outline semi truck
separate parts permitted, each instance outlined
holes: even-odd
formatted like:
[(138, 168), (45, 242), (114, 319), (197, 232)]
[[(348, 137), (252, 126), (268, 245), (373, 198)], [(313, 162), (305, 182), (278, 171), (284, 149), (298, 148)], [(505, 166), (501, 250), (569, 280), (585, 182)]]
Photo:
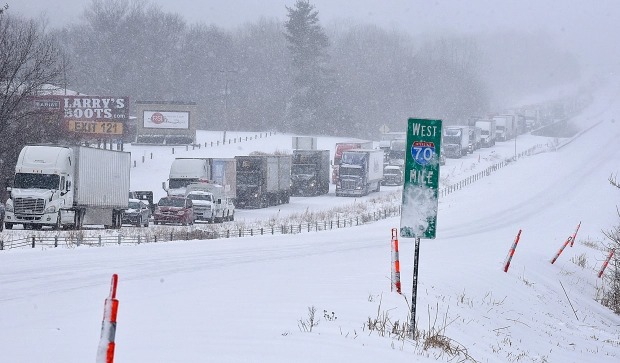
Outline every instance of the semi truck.
[(339, 178), (336, 187), (336, 196), (363, 196), (368, 194), (372, 191), (380, 191), (381, 183), (383, 179), (383, 151), (378, 149), (353, 149), (344, 151), (340, 160), (339, 171)]
[(222, 185), (227, 193), (234, 199), (236, 195), (236, 162), (234, 158), (176, 158), (171, 165), (169, 174), (168, 185), (162, 181), (162, 188), (167, 192), (168, 196), (184, 196), (188, 185), (195, 183), (209, 182)]
[(514, 135), (515, 132), (514, 117), (513, 115), (498, 115), (493, 117), (496, 122), (496, 139), (499, 141), (505, 141), (511, 139)]
[(390, 141), (390, 147), (388, 155), (388, 165), (395, 165), (400, 167), (404, 167), (405, 162), (406, 150), (406, 139), (398, 139)]
[(263, 154), (259, 155), (236, 156), (236, 184), (237, 188), (235, 205), (240, 208), (263, 208), (290, 202), (291, 191), (291, 155), (269, 155)]
[(329, 150), (293, 150), (291, 170), (291, 196), (315, 196), (329, 193), (330, 175), (330, 154)]
[(80, 229), (85, 225), (102, 225), (108, 228), (120, 228), (123, 213), (128, 207), (131, 161), (130, 153), (82, 146), (28, 145), (22, 148), (17, 161), (12, 186), (7, 188), (11, 196), (6, 204), (5, 227), (11, 230), (15, 224), (22, 224), (25, 229), (41, 229), (44, 225), (57, 229)]
[(459, 158), (463, 156), (467, 155), (469, 148), (469, 126), (446, 126), (443, 131), (443, 137), (442, 146), (444, 150), (446, 157), (451, 158)]
[(353, 141), (351, 142), (340, 142), (335, 144), (335, 150), (333, 162), (332, 167), (332, 183), (337, 184), (338, 180), (338, 171), (340, 163), (340, 160), (344, 151), (354, 149), (372, 149), (373, 145), (372, 141)]
[(495, 145), (496, 135), (496, 121), (492, 119), (482, 119), (475, 122), (475, 126), (481, 128), (481, 146), (487, 148), (485, 147), (490, 147)]
[(476, 150), (480, 149), (482, 140), (481, 135), (481, 127), (471, 126), (469, 128), (469, 145), (470, 153), (471, 153)]

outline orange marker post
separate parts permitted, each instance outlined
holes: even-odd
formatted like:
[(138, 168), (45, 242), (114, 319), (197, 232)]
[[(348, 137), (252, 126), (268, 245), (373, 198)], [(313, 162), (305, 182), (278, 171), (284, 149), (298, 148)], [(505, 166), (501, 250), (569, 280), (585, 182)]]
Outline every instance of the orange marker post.
[(572, 240), (572, 236), (569, 236), (567, 240), (565, 241), (563, 245), (559, 250), (552, 260), (550, 261), (552, 265), (555, 262), (563, 251), (571, 241)]
[(576, 236), (581, 224), (581, 223), (580, 221), (576, 229), (576, 230), (572, 236), (571, 242), (571, 246), (572, 248), (576, 239)]
[(119, 302), (116, 298), (116, 292), (118, 280), (118, 275), (113, 273), (112, 277), (110, 293), (109, 297), (105, 300), (104, 309), (104, 315), (102, 325), (100, 342), (98, 349), (96, 363), (113, 363), (114, 359), (115, 341), (115, 337), (118, 306)]
[(514, 255), (517, 245), (520, 239), (520, 237), (522, 230), (519, 230), (514, 242), (510, 249), (504, 265), (504, 272), (507, 272), (509, 268), (511, 260)]
[(601, 278), (605, 270), (611, 259), (611, 258), (615, 252), (615, 249), (612, 249), (609, 254), (607, 258), (603, 264), (601, 269), (598, 274), (598, 278)]
[(391, 272), (391, 291), (396, 290), (397, 293), (401, 294), (400, 268), (399, 257), (399, 251), (397, 235), (397, 229), (393, 227), (392, 231), (391, 248), (392, 255)]

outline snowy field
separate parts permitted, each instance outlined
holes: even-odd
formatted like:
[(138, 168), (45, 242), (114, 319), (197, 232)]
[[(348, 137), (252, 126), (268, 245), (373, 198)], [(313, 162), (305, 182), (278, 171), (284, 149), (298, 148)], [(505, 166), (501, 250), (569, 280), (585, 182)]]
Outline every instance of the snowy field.
[[(536, 146), (536, 153), (521, 159), (462, 189), (440, 199), (437, 239), (421, 241), (416, 324), (422, 335), (436, 334), (455, 349), (455, 357), (440, 348), (422, 346), (423, 338), (415, 341), (369, 329), (369, 322), (406, 323), (409, 319), (412, 280), (413, 240), (400, 239), (402, 295), (390, 291), (390, 230), (399, 226), (398, 216), (358, 227), (299, 234), (120, 246), (0, 250), (2, 285), (0, 292), (0, 357), (2, 362), (94, 362), (100, 333), (104, 299), (108, 296), (111, 275), (119, 275), (118, 298), (120, 302), (116, 340), (116, 362), (436, 362), (620, 362), (620, 318), (594, 300), (602, 282), (596, 276), (606, 255), (602, 233), (619, 221), (616, 213), (620, 192), (607, 182), (610, 175), (620, 172), (620, 122), (614, 122), (620, 113), (619, 88), (610, 88), (598, 94), (593, 104), (571, 120), (583, 132), (568, 141), (526, 135), (458, 159), (449, 159), (441, 171), (442, 187), (455, 183), (515, 154)], [(127, 146), (137, 164), (132, 170), (132, 189), (155, 191), (156, 199), (164, 194), (161, 187), (174, 157), (231, 157), (255, 151), (291, 150), (291, 135), (278, 134), (246, 141), (258, 133), (228, 133), (227, 138), (242, 137), (243, 142), (191, 150), (167, 147)], [(318, 198), (292, 198), (289, 204), (258, 210), (238, 210), (237, 220), (253, 221), (305, 210), (320, 210), (353, 203), (354, 198), (336, 198), (332, 193)], [(553, 265), (550, 261), (580, 221), (581, 225), (575, 245), (567, 248)], [(504, 261), (519, 229), (523, 232), (508, 273), (503, 272)], [(200, 143), (222, 140), (222, 132), (200, 132)], [(320, 138), (318, 148), (331, 150), (341, 138)], [(315, 307), (318, 324), (307, 332), (309, 309)], [(382, 188), (381, 194), (397, 193), (399, 188)], [(29, 232), (16, 230), (1, 234)], [(357, 199), (371, 200), (375, 195)]]

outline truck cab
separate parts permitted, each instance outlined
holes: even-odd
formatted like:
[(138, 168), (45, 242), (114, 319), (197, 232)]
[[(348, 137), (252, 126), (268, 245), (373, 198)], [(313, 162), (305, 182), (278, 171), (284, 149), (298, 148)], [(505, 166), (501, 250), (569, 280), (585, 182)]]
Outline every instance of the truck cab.
[(50, 226), (56, 228), (60, 228), (62, 224), (61, 219), (61, 208), (70, 208), (73, 204), (73, 193), (71, 193), (73, 178), (73, 172), (72, 161), (75, 162), (71, 148), (44, 146), (25, 146), (19, 154), (12, 186), (7, 188), (11, 196), (6, 203), (5, 228), (12, 229), (15, 224), (22, 224), (25, 229), (40, 229), (44, 226)]

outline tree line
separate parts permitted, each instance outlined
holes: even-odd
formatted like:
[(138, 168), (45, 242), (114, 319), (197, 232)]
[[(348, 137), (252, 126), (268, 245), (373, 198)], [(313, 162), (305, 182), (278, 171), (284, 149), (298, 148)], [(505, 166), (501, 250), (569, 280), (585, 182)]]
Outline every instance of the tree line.
[[(175, 101), (196, 102), (198, 109), (198, 129), (294, 132), (298, 134), (344, 136), (377, 140), (380, 126), (385, 125), (392, 131), (403, 131), (407, 117), (439, 118), (448, 123), (464, 122), (468, 116), (487, 113), (494, 88), (511, 86), (494, 84), (484, 77), (489, 68), (489, 48), (481, 47), (475, 38), (466, 36), (423, 37), (367, 24), (336, 24), (328, 28), (321, 22), (320, 11), (307, 0), (291, 0), (285, 19), (262, 18), (231, 30), (202, 23), (189, 24), (178, 14), (166, 12), (151, 3), (137, 0), (94, 0), (86, 6), (79, 22), (56, 29), (47, 29), (42, 23), (12, 15), (9, 8), (0, 15), (0, 126), (4, 141), (0, 147), (0, 168), (3, 176), (9, 175), (21, 145), (27, 142), (53, 141), (60, 137), (58, 121), (28, 112), (24, 107), (24, 97), (35, 93), (45, 83), (91, 95), (128, 96), (131, 101)], [(565, 63), (574, 64), (548, 44), (536, 56), (528, 57), (527, 66), (531, 68), (537, 58), (560, 59)], [(500, 65), (494, 64), (493, 71), (505, 75), (516, 72), (512, 79), (520, 79), (528, 70), (511, 64), (503, 73)], [(577, 76), (574, 67), (563, 67), (568, 70), (549, 82), (557, 82)]]

